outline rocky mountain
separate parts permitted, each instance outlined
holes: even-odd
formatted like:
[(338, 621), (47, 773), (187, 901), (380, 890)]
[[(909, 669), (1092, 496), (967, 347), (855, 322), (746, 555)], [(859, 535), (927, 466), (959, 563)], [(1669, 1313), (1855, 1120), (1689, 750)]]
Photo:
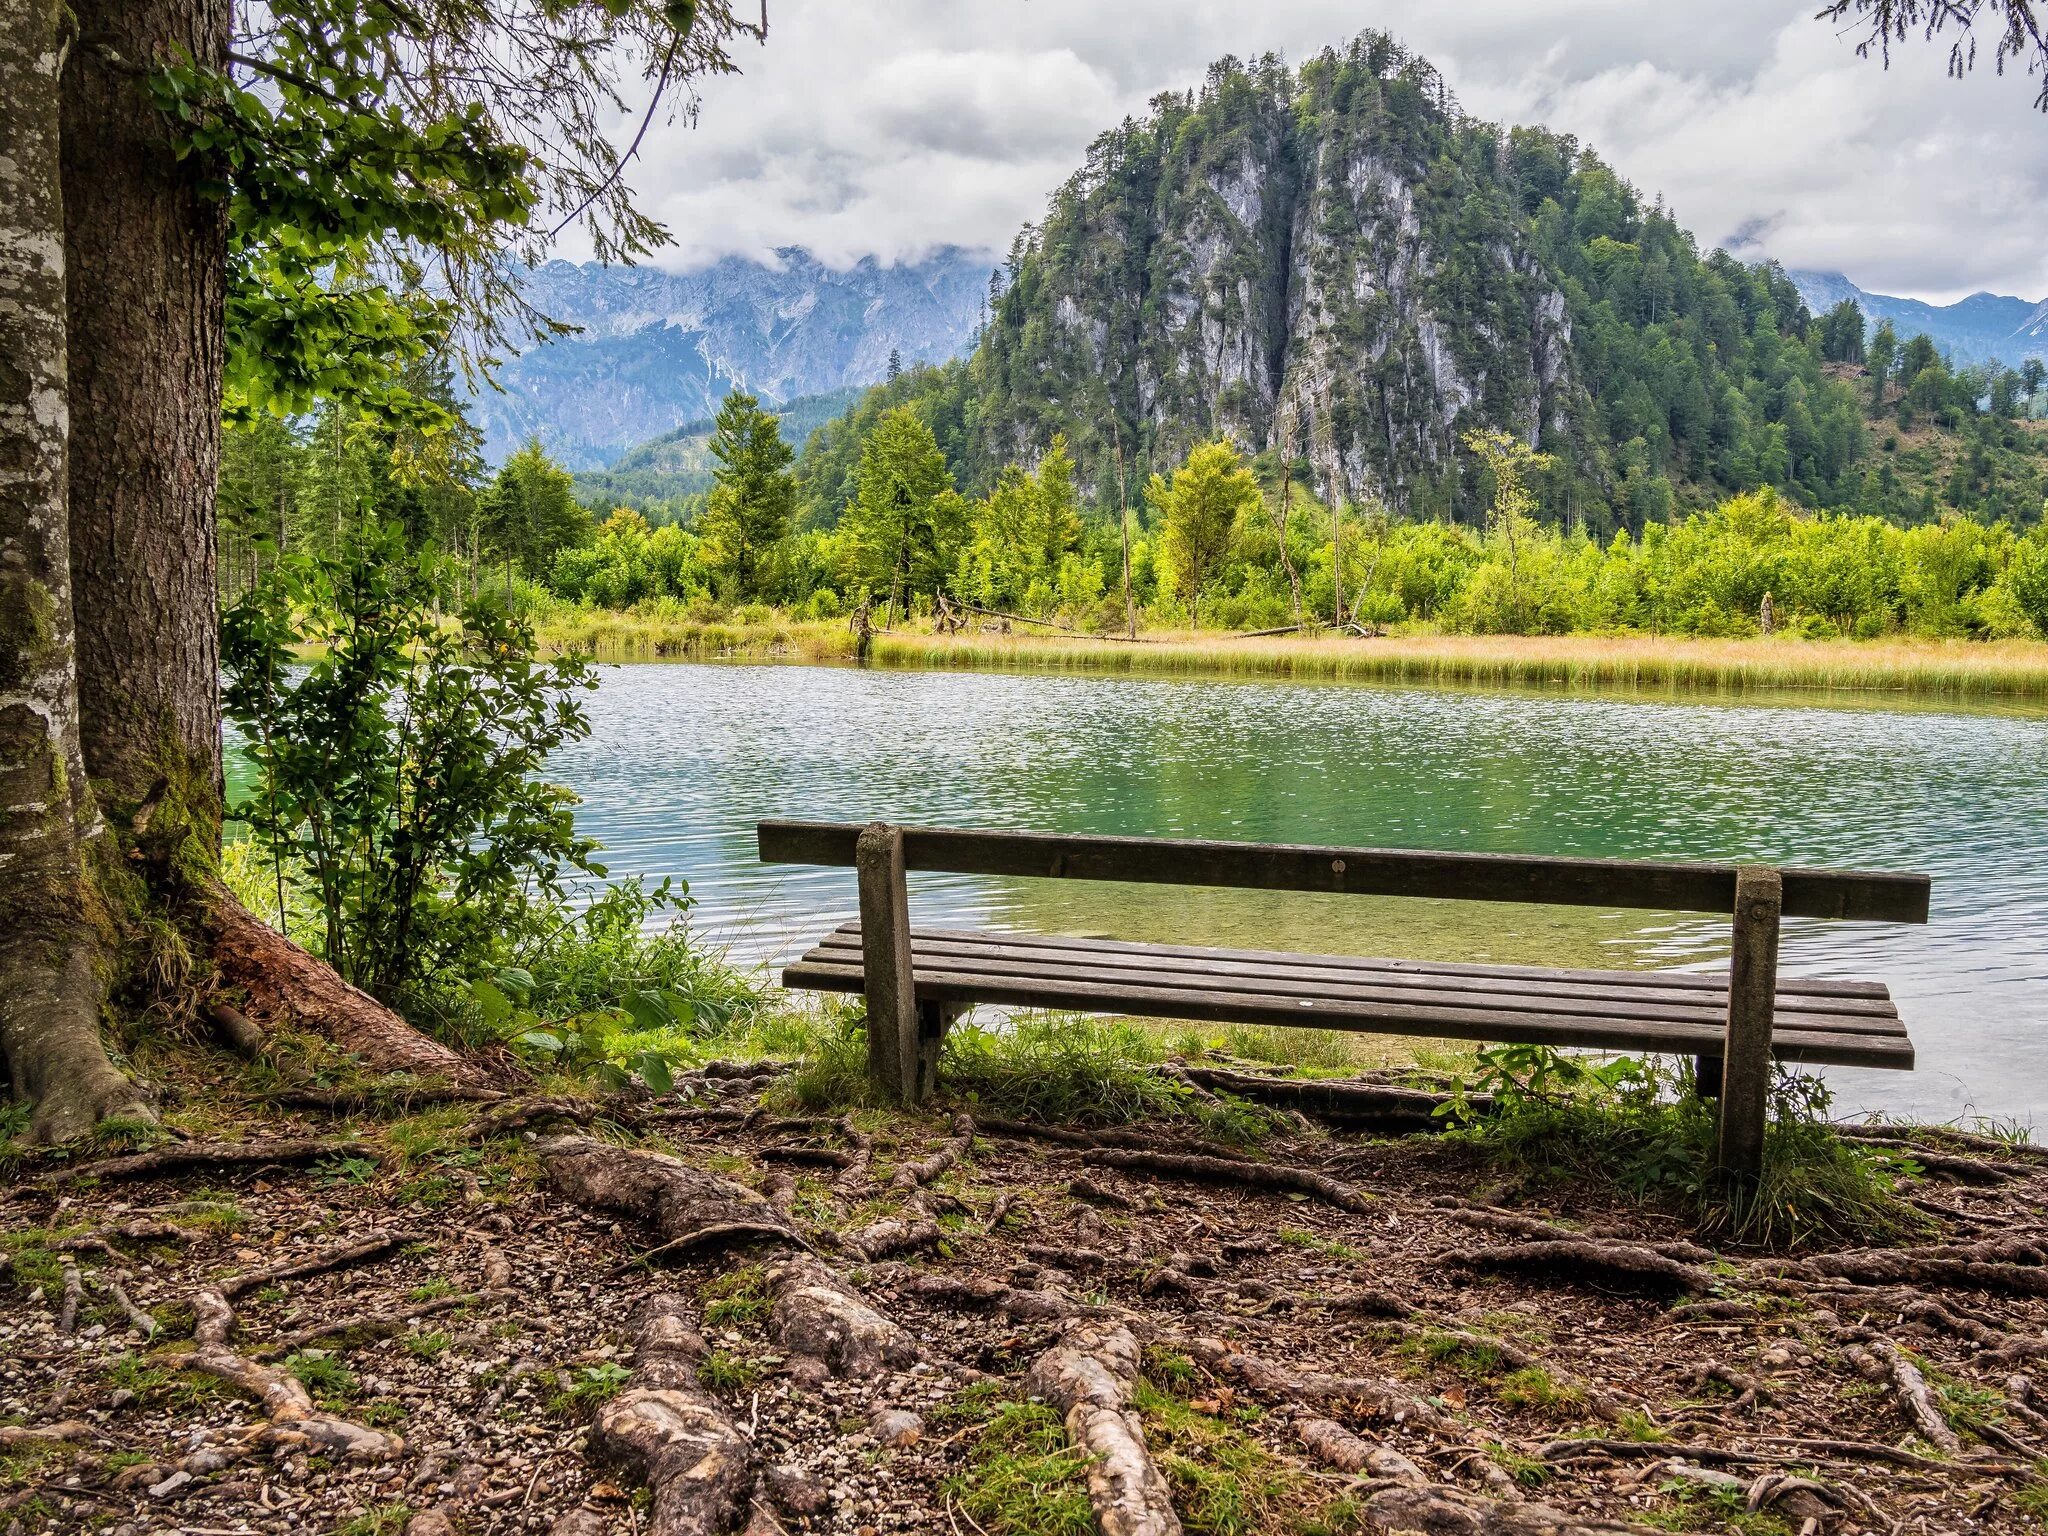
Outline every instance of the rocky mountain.
[[(1131, 482), (1177, 464), (1194, 441), (1225, 432), (1254, 454), (1285, 446), (1321, 495), (1379, 499), (1399, 515), (1482, 517), (1492, 486), (1464, 443), (1472, 430), (1509, 431), (1554, 456), (1538, 487), (1544, 515), (1599, 531), (1660, 520), (1674, 509), (1768, 483), (1813, 506), (1873, 505), (1861, 401), (1822, 369), (1806, 302), (1782, 270), (1703, 248), (1660, 200), (1646, 199), (1576, 139), (1537, 127), (1505, 127), (1466, 116), (1438, 72), (1385, 35), (1370, 32), (1303, 62), (1219, 60), (1196, 89), (1154, 97), (1151, 113), (1106, 132), (1012, 252), (1010, 281), (970, 362), (933, 372), (924, 408), (965, 489), (985, 487), (1004, 462), (1034, 462), (1055, 431), (1066, 434), (1095, 505), (1114, 509), (1119, 457)], [(808, 455), (799, 477), (823, 489), (815, 517), (844, 504), (848, 445), (831, 439)]]
[(1031, 458), (1051, 418), (1076, 418), (1095, 459), (1112, 413), (1127, 451), (1170, 463), (1192, 442), (1222, 431), (1258, 448), (1291, 436), (1301, 454), (1355, 494), (1439, 478), (1453, 460), (1461, 426), (1503, 426), (1532, 441), (1565, 433), (1576, 396), (1565, 294), (1525, 233), (1515, 187), (1461, 138), (1461, 123), (1439, 76), (1388, 38), (1371, 33), (1292, 72), (1278, 60), (1213, 65), (1202, 90), (1156, 98), (1152, 117), (1104, 134), (1032, 237), (976, 364), (993, 456)]
[(1820, 313), (1846, 299), (1854, 300), (1865, 315), (1866, 329), (1873, 332), (1881, 321), (1889, 320), (1902, 340), (1924, 332), (1957, 365), (1997, 361), (2013, 368), (2029, 355), (2048, 359), (2048, 300), (2032, 301), (1980, 292), (1946, 306), (1867, 292), (1839, 273), (1792, 269), (1788, 274), (1811, 310)]
[(957, 248), (945, 248), (918, 262), (883, 265), (872, 258), (840, 271), (797, 248), (784, 248), (772, 265), (732, 257), (692, 273), (552, 261), (527, 275), (525, 295), (544, 314), (582, 329), (531, 347), (502, 367), (498, 390), (482, 389), (473, 407), (493, 463), (534, 435), (571, 469), (601, 469), (631, 447), (711, 415), (727, 391), (741, 387), (777, 403), (883, 379), (893, 352), (904, 364), (950, 359), (970, 347), (987, 301), (991, 260)]

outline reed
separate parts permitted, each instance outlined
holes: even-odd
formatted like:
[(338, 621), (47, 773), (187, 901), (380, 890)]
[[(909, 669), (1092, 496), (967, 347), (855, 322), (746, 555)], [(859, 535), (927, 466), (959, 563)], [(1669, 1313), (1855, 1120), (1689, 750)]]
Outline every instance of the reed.
[[(2048, 701), (2048, 644), (2023, 641), (1708, 639), (1640, 635), (1484, 636), (1413, 634), (1367, 639), (1330, 635), (1251, 638), (1210, 633), (1152, 633), (1137, 643), (1065, 635), (946, 635), (903, 629), (875, 635), (869, 659), (876, 666), (940, 670), (1012, 670), (1133, 675), (1522, 687), (1734, 695), (1787, 691), (1817, 691), (1963, 700)], [(551, 649), (584, 651), (602, 660), (718, 659), (841, 662), (854, 659), (854, 638), (843, 621), (705, 622), (572, 610), (544, 618), (540, 636)]]

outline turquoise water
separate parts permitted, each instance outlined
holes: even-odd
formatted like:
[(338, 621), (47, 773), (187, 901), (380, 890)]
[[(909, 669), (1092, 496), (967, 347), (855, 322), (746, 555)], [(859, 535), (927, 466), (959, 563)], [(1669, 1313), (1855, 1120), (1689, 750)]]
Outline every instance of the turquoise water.
[[(883, 672), (821, 667), (671, 664), (606, 668), (591, 707), (593, 737), (558, 756), (555, 772), (584, 798), (578, 824), (603, 841), (611, 873), (687, 878), (698, 903), (694, 924), (744, 962), (774, 962), (855, 912), (851, 872), (760, 865), (752, 828), (778, 816), (1620, 857), (1740, 859), (1927, 872), (1936, 877), (1930, 926), (1789, 922), (1783, 963), (1790, 974), (1880, 978), (1891, 985), (1920, 1050), (1917, 1073), (1835, 1072), (1842, 1107), (2029, 1119), (2048, 1102), (2048, 726), (2039, 717), (1638, 701), (1626, 698), (1030, 675)], [(917, 920), (1196, 943), (1613, 967), (1705, 966), (1725, 959), (1726, 922), (1713, 917), (921, 875), (912, 885)]]

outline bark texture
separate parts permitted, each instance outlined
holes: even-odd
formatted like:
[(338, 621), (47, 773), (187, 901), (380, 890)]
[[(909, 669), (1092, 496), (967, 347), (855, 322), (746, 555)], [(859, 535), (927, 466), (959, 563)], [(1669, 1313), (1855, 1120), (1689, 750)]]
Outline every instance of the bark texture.
[(215, 504), (220, 445), (226, 266), (225, 206), (202, 192), (208, 168), (200, 158), (178, 159), (171, 126), (149, 101), (138, 71), (183, 57), (224, 68), (230, 27), (228, 0), (73, 0), (79, 44), (63, 80), (62, 117), (73, 419), (70, 520), (84, 758), (115, 812), (141, 802), (161, 778), (203, 838), (217, 839), (221, 798)]
[(68, 374), (63, 200), (60, 193), (59, 10), (52, 0), (0, 0), (0, 321), (8, 341), (0, 357), (0, 1040), (13, 1093), (36, 1106), (31, 1132), (38, 1140), (61, 1140), (88, 1131), (103, 1115), (150, 1116), (137, 1088), (109, 1063), (98, 1032), (104, 985), (86, 883), (85, 843), (99, 828), (81, 754), (67, 514)]

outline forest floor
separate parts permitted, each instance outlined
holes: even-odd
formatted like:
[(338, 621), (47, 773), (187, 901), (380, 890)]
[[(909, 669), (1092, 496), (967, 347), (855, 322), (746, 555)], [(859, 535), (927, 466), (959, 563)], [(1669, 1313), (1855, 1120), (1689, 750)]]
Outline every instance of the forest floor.
[(232, 1059), (199, 1053), (171, 1073), (167, 1138), (142, 1155), (13, 1161), (0, 1218), (0, 1532), (411, 1535), (928, 1531), (1009, 1536), (1398, 1532), (1737, 1531), (1754, 1535), (2048, 1530), (2048, 1418), (2028, 1372), (2048, 1354), (2048, 1155), (1922, 1130), (1915, 1193), (1930, 1225), (1911, 1247), (1765, 1251), (1710, 1243), (1676, 1216), (1566, 1184), (1513, 1181), (1452, 1138), (1367, 1136), (1299, 1122), (1249, 1152), (1175, 1127), (1051, 1131), (935, 1114), (800, 1115), (777, 1070), (704, 1068), (661, 1097), (454, 1104), (260, 1102), (240, 1089)]
[[(1640, 635), (1488, 636), (1400, 633), (1370, 637), (1327, 633), (1254, 636), (1208, 631), (1143, 631), (1136, 642), (984, 620), (980, 629), (942, 635), (920, 620), (874, 634), (869, 663), (909, 669), (1041, 671), (1434, 685), (1632, 690), (1680, 695), (1852, 695), (1871, 702), (1941, 700), (2033, 704), (2048, 699), (2048, 642), (1914, 639), (1808, 640), (1787, 637), (1721, 639)], [(543, 618), (539, 638), (550, 649), (588, 652), (603, 661), (723, 660), (843, 663), (855, 660), (855, 639), (846, 621), (691, 621), (609, 611), (568, 609)]]

